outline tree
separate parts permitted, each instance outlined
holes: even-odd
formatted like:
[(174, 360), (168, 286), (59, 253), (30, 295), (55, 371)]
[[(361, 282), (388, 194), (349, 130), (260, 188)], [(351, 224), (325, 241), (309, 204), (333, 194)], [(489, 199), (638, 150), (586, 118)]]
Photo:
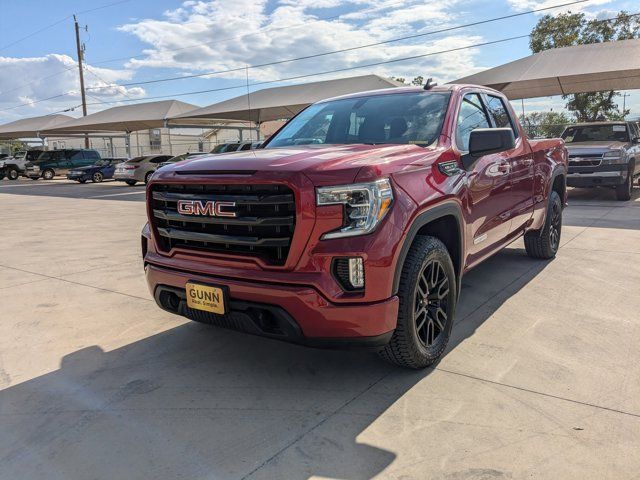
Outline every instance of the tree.
[(547, 111), (549, 112), (534, 112), (524, 115), (520, 115), (519, 119), (528, 136), (532, 138), (549, 138), (558, 137), (562, 132), (567, 124), (571, 123), (570, 117), (563, 112)]
[[(568, 13), (555, 16), (546, 15), (541, 18), (531, 32), (530, 43), (531, 50), (535, 53), (548, 49), (583, 44), (599, 43), (611, 41), (640, 38), (640, 19), (623, 11), (619, 13), (614, 20), (605, 20), (589, 19), (582, 13)], [(566, 108), (574, 114), (576, 121), (592, 121), (624, 118), (630, 111), (621, 112), (615, 100), (620, 94), (613, 91), (582, 93), (562, 96), (567, 101)]]
[(397, 81), (406, 85), (423, 86), (424, 84), (424, 77), (422, 76), (415, 76), (409, 85), (404, 77), (397, 77), (391, 76), (390, 79), (393, 80)]

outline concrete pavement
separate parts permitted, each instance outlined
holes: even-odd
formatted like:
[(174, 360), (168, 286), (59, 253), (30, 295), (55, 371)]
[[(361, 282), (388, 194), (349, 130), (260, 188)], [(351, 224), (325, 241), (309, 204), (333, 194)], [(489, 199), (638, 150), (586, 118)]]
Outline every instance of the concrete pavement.
[(145, 220), (142, 188), (112, 183), (79, 185), (64, 181), (0, 183), (0, 203), (3, 207), (0, 275), (0, 479), (126, 479), (143, 478), (282, 479), (315, 478), (368, 479), (640, 479), (640, 191), (631, 202), (616, 202), (611, 191), (572, 191), (565, 217), (560, 253), (551, 263), (526, 258), (520, 241), (465, 276), (457, 321), (446, 357), (434, 368), (419, 372), (396, 369), (367, 353), (308, 349), (192, 323), (157, 309), (146, 289), (139, 254), (139, 232)]

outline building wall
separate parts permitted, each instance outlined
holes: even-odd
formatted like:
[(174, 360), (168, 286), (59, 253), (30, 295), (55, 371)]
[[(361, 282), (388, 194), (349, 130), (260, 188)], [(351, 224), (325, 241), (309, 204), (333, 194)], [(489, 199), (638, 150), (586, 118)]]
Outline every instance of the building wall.
[[(188, 152), (210, 151), (219, 143), (239, 141), (239, 135), (237, 130), (223, 130), (215, 131), (207, 129), (173, 129), (161, 128), (134, 132), (130, 134), (131, 150), (131, 157), (153, 154), (166, 154), (177, 155)], [(99, 138), (93, 137), (89, 139), (90, 147), (98, 150), (103, 157), (115, 156), (120, 157), (127, 157), (126, 139), (122, 135), (115, 138)], [(46, 144), (49, 149), (78, 148), (84, 148), (84, 137), (51, 137), (47, 138)]]
[[(131, 150), (131, 157), (153, 154), (166, 154), (177, 155), (189, 152), (211, 151), (217, 144), (224, 143), (237, 142), (241, 140), (241, 135), (243, 141), (256, 140), (257, 131), (242, 130), (242, 135), (232, 127), (249, 127), (245, 121), (226, 125), (231, 128), (208, 129), (186, 128), (180, 129), (176, 128), (170, 129), (164, 128), (138, 131), (130, 134)], [(126, 140), (122, 134), (114, 138), (105, 137), (101, 138), (93, 137), (89, 139), (90, 147), (98, 150), (103, 157), (127, 157)], [(50, 137), (46, 139), (46, 145), (49, 149), (84, 148), (84, 137), (78, 136), (76, 137)], [(267, 138), (280, 128), (286, 121), (275, 121), (265, 122), (260, 125), (260, 139)]]

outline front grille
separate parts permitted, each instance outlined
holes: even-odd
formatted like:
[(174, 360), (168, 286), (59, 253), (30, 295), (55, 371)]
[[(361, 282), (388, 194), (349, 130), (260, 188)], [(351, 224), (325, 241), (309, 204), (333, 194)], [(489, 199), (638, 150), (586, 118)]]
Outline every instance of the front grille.
[(600, 166), (602, 158), (602, 153), (596, 154), (570, 155), (569, 158), (569, 166), (579, 167), (594, 166)]
[[(152, 223), (158, 235), (158, 248), (164, 251), (168, 251), (175, 247), (199, 251), (257, 257), (271, 265), (283, 265), (286, 261), (295, 227), (295, 201), (293, 192), (285, 185), (255, 185), (251, 184), (233, 185), (220, 184), (204, 185), (165, 185), (153, 185), (151, 204)], [(178, 212), (176, 203), (180, 200), (235, 202), (234, 210), (236, 217), (197, 215), (183, 215)]]

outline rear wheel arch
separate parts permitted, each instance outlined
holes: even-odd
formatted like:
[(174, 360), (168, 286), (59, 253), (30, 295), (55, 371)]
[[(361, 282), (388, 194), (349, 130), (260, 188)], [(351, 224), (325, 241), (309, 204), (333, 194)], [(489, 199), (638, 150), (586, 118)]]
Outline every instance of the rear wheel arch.
[(461, 209), (456, 203), (450, 202), (434, 206), (416, 216), (409, 228), (403, 243), (395, 266), (392, 290), (392, 295), (397, 295), (403, 266), (408, 253), (417, 236), (430, 236), (439, 239), (446, 247), (453, 263), (458, 285), (457, 292), (459, 292), (464, 262), (463, 217)]

